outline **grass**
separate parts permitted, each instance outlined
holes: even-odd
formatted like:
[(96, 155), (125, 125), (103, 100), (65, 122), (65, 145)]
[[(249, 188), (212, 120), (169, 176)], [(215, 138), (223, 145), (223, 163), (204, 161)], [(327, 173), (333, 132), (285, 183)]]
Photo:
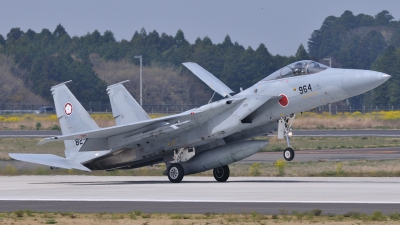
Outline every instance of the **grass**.
[[(400, 137), (293, 137), (291, 140), (291, 144), (295, 150), (307, 150), (330, 149), (340, 149), (363, 148), (390, 147), (400, 147)], [(8, 153), (32, 153), (53, 154), (61, 156), (64, 156), (64, 146), (63, 142), (53, 142), (42, 145), (37, 145), (41, 138), (0, 138), (0, 160), (10, 160)], [(269, 140), (270, 144), (262, 151), (283, 151), (287, 146), (285, 140), (281, 140), (274, 137), (259, 137), (258, 140)]]
[(372, 112), (363, 114), (357, 111), (352, 113), (347, 112), (345, 113), (339, 113), (335, 115), (330, 115), (326, 112), (319, 114), (310, 112), (306, 112), (302, 114), (297, 114), (296, 118), (293, 124), (294, 129), (360, 129), (400, 129), (400, 111), (384, 111)]
[[(293, 124), (293, 129), (400, 129), (400, 111), (381, 111), (362, 114), (360, 112), (348, 113), (341, 113), (334, 115), (330, 115), (326, 112), (321, 114), (306, 112), (302, 114), (298, 114)], [(35, 130), (39, 129), (44, 130), (59, 129), (59, 124), (56, 115), (16, 114), (18, 115), (0, 115), (0, 129), (7, 130)], [(107, 127), (114, 126), (115, 122), (111, 113), (104, 113), (100, 114), (91, 114), (92, 117), (100, 127)], [(166, 116), (166, 114), (161, 114), (150, 114), (150, 118), (156, 118)]]
[[(291, 138), (291, 146), (296, 150), (309, 150), (332, 149), (342, 149), (365, 148), (392, 147), (400, 147), (400, 137), (297, 137), (295, 136)], [(278, 139), (275, 137), (258, 137), (257, 140), (269, 140), (270, 144), (262, 151), (283, 151), (287, 146), (285, 139)]]
[[(359, 161), (343, 161), (340, 165), (335, 162), (307, 162), (303, 163), (295, 162), (287, 162), (283, 169), (273, 164), (262, 163), (248, 164), (242, 164), (238, 163), (230, 165), (231, 176), (287, 176), (291, 177), (302, 176), (370, 176), (374, 177), (381, 176), (389, 176), (396, 177), (400, 176), (400, 160), (370, 161), (361, 160)], [(88, 173), (76, 170), (51, 170), (46, 166), (40, 166), (36, 164), (27, 164), (32, 167), (21, 167), (14, 164), (10, 160), (8, 153), (44, 153), (64, 156), (64, 146), (63, 142), (56, 142), (38, 146), (39, 138), (2, 138), (0, 141), (0, 156), (3, 161), (0, 165), (0, 175), (47, 175), (51, 174), (58, 175), (88, 175)], [(390, 137), (354, 137), (350, 138), (342, 137), (332, 137), (334, 138), (320, 137), (316, 138), (310, 137), (293, 137), (292, 144), (297, 150), (337, 148), (360, 148), (369, 147), (400, 146), (400, 138)], [(152, 167), (144, 167), (131, 170), (115, 170), (110, 172), (102, 171), (94, 171), (89, 175), (108, 176), (157, 176), (161, 175), (165, 169), (165, 164), (159, 164)], [(282, 151), (286, 146), (286, 141), (274, 138), (268, 138), (272, 142), (264, 151)], [(212, 176), (212, 171), (207, 171), (195, 175), (199, 176)]]
[(124, 213), (74, 213), (70, 212), (66, 213), (34, 212), (29, 210), (20, 210), (13, 213), (8, 212), (0, 213), (0, 220), (2, 224), (30, 224), (34, 225), (39, 224), (72, 224), (76, 225), (87, 224), (162, 224), (170, 225), (187, 224), (252, 224), (282, 224), (286, 225), (297, 224), (301, 225), (306, 224), (340, 224), (344, 225), (357, 224), (399, 224), (399, 213), (395, 212), (386, 215), (379, 211), (367, 214), (354, 211), (343, 214), (323, 214), (321, 209), (314, 209), (310, 211), (299, 212), (295, 211), (290, 214), (287, 210), (279, 209), (280, 213), (271, 215), (259, 213), (254, 211), (235, 214), (230, 213), (226, 214), (212, 213), (208, 212), (203, 214), (188, 214), (148, 213), (144, 213), (140, 211), (136, 211)]
[[(13, 114), (11, 115), (0, 115), (0, 129), (3, 130), (60, 130), (60, 126), (56, 114), (50, 114), (46, 115), (42, 114), (37, 115), (35, 114)], [(91, 114), (91, 116), (100, 127), (106, 127), (115, 126), (115, 122), (113, 117), (111, 113), (102, 113), (100, 114)], [(156, 118), (165, 116), (167, 115), (161, 114), (156, 113), (154, 114), (150, 114), (150, 118)]]
[(10, 158), (7, 153), (36, 153), (49, 154), (53, 154), (61, 156), (65, 156), (64, 151), (65, 147), (63, 142), (54, 142), (43, 145), (36, 145), (41, 138), (0, 138), (0, 160), (9, 160)]
[[(272, 163), (243, 164), (239, 163), (229, 164), (231, 177), (243, 176), (248, 177), (276, 177), (280, 176), (289, 177), (400, 177), (400, 159), (394, 160), (363, 160), (353, 161), (331, 162), (288, 162), (281, 168)], [(165, 168), (165, 164), (160, 164), (150, 167), (145, 167), (129, 170), (115, 170), (110, 172), (104, 171), (94, 171), (90, 173), (76, 170), (66, 170), (62, 169), (56, 170), (52, 170), (45, 166), (39, 166), (31, 168), (19, 168), (7, 162), (2, 162), (0, 166), (0, 175), (82, 175), (105, 176), (161, 176)], [(213, 176), (212, 169), (208, 171), (189, 176)]]

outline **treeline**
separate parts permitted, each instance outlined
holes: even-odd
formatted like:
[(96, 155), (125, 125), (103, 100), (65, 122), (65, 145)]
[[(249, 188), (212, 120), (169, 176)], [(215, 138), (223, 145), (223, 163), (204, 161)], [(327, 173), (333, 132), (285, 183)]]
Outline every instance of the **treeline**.
[[(12, 56), (19, 67), (28, 71), (24, 77), (20, 77), (33, 92), (51, 102), (50, 87), (58, 83), (68, 80), (74, 80), (74, 84), (70, 87), (81, 101), (108, 101), (104, 91), (107, 84), (95, 74), (89, 56), (95, 52), (108, 61), (118, 61), (125, 60), (138, 65), (139, 61), (133, 57), (142, 54), (144, 66), (150, 67), (154, 65), (171, 65), (178, 68), (182, 67), (181, 63), (189, 61), (196, 62), (218, 77), (235, 91), (239, 91), (239, 87), (247, 88), (281, 67), (297, 60), (309, 58), (305, 48), (301, 45), (294, 56), (289, 57), (277, 55), (271, 55), (264, 44), (260, 44), (254, 51), (251, 47), (245, 48), (237, 42), (233, 43), (228, 35), (222, 43), (214, 44), (209, 37), (199, 38), (191, 45), (185, 38), (184, 33), (180, 30), (173, 36), (163, 33), (159, 35), (157, 31), (147, 33), (143, 27), (140, 32), (135, 32), (131, 40), (116, 41), (112, 32), (107, 30), (103, 35), (96, 30), (81, 37), (71, 37), (60, 23), (53, 32), (44, 28), (39, 34), (32, 30), (23, 31), (18, 28), (12, 28), (6, 37), (0, 36), (0, 53)], [(186, 69), (181, 69), (180, 74), (192, 74)], [(159, 96), (169, 94), (160, 92)], [(198, 99), (192, 99), (191, 102), (197, 102)]]
[(325, 57), (332, 57), (332, 63), (333, 67), (360, 69), (370, 69), (387, 73), (393, 77), (382, 86), (377, 89), (360, 96), (354, 97), (351, 101), (352, 105), (357, 108), (362, 108), (362, 106), (369, 106), (373, 105), (386, 107), (399, 104), (398, 100), (400, 96), (398, 92), (400, 81), (399, 67), (400, 63), (400, 22), (394, 20), (393, 16), (385, 9), (374, 17), (372, 16), (363, 14), (355, 15), (350, 11), (346, 11), (339, 17), (330, 16), (325, 19), (320, 29), (313, 32), (308, 42), (308, 51), (311, 58), (318, 61), (322, 61)]
[[(146, 93), (152, 100), (172, 104), (178, 101), (180, 95), (190, 93), (189, 103), (207, 102), (208, 95), (204, 95), (205, 88), (184, 88), (168, 89), (161, 86), (183, 86), (189, 81), (188, 76), (194, 76), (180, 64), (189, 61), (196, 62), (208, 70), (238, 93), (240, 87), (247, 88), (278, 69), (297, 60), (312, 59), (327, 64), (324, 57), (332, 57), (332, 67), (363, 69), (372, 69), (388, 73), (393, 76), (384, 86), (366, 94), (349, 100), (355, 108), (373, 105), (396, 105), (400, 95), (396, 92), (400, 87), (399, 71), (400, 59), (400, 22), (394, 20), (388, 11), (384, 10), (375, 16), (362, 14), (356, 15), (347, 10), (339, 17), (329, 16), (324, 20), (320, 29), (313, 32), (308, 43), (308, 53), (302, 44), (292, 56), (271, 55), (264, 44), (260, 44), (256, 49), (245, 47), (236, 42), (232, 42), (228, 34), (222, 43), (213, 43), (209, 37), (197, 38), (193, 44), (187, 41), (183, 31), (178, 30), (174, 36), (164, 33), (160, 34), (156, 31), (148, 32), (143, 28), (135, 32), (130, 40), (117, 41), (111, 31), (101, 33), (96, 30), (85, 35), (71, 37), (60, 23), (53, 32), (44, 28), (40, 33), (30, 30), (25, 31), (13, 27), (5, 37), (0, 34), (0, 53), (11, 57), (20, 69), (27, 72), (16, 74), (31, 91), (51, 102), (50, 86), (69, 80), (75, 81), (70, 87), (81, 101), (108, 101), (105, 91), (106, 86), (117, 79), (106, 78), (113, 75), (109, 72), (100, 74), (104, 65), (104, 61), (98, 60), (94, 63), (95, 55), (105, 60), (110, 68), (115, 65), (139, 64), (139, 60), (134, 57), (142, 54), (145, 68), (158, 68), (152, 71), (160, 71), (160, 68), (171, 68), (163, 80), (157, 80), (150, 93)], [(128, 77), (127, 72), (115, 71), (121, 77)], [(176, 91), (170, 97), (166, 90)], [(137, 90), (133, 90), (134, 97), (138, 99)], [(157, 96), (166, 96), (162, 100)]]

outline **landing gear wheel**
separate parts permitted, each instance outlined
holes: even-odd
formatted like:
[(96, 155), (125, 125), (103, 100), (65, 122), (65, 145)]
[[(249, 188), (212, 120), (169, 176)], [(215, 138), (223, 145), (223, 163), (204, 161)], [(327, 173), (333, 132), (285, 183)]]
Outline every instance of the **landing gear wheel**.
[(172, 164), (168, 169), (168, 175), (167, 173), (169, 180), (173, 183), (178, 183), (182, 181), (184, 175), (184, 171), (182, 166), (180, 164), (174, 163), (176, 164)]
[(230, 175), (230, 170), (228, 166), (226, 165), (224, 166), (213, 169), (213, 174), (215, 179), (219, 182), (226, 182)]
[(283, 153), (284, 159), (288, 161), (292, 161), (295, 155), (294, 150), (291, 148), (286, 148)]

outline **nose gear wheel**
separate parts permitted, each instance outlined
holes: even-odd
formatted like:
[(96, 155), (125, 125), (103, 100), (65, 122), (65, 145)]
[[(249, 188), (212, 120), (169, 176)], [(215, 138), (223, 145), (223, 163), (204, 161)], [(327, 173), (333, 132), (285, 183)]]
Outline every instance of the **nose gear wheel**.
[(292, 161), (295, 155), (294, 150), (291, 148), (286, 148), (283, 153), (284, 159), (288, 161)]
[(283, 135), (286, 139), (288, 147), (284, 150), (283, 155), (285, 160), (290, 161), (294, 159), (295, 154), (290, 144), (290, 139), (292, 136), (292, 125), (295, 118), (296, 114), (290, 114), (289, 116), (281, 117), (279, 121), (282, 125), (283, 122)]

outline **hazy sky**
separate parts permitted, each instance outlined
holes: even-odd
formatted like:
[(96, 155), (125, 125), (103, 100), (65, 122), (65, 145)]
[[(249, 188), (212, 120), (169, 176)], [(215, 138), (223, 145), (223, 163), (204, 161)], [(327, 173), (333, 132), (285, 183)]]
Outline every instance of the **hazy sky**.
[(96, 0), (70, 0), (66, 1), (34, 0), (2, 0), (0, 4), (0, 32), (4, 37), (12, 27), (19, 27), (25, 31), (30, 28), (39, 33), (43, 27), (53, 31), (60, 22), (71, 36), (83, 35), (96, 29), (102, 33), (107, 30), (112, 30), (117, 40), (125, 39), (130, 40), (135, 31), (144, 27), (147, 32), (155, 30), (160, 34), (164, 32), (174, 36), (179, 28), (183, 31), (187, 40), (192, 44), (198, 36), (202, 38), (206, 36), (210, 37), (213, 43), (221, 43), (228, 33), (232, 41), (236, 41), (243, 46), (256, 48), (263, 42), (272, 54), (293, 55), (301, 42), (307, 49), (307, 42), (313, 30), (319, 29), (324, 19), (329, 15), (339, 16), (346, 10), (350, 10), (356, 15), (362, 13), (374, 16), (381, 11), (386, 9), (394, 16), (395, 20), (400, 20), (400, 0), (333, 0), (329, 1), (315, 0), (306, 0), (302, 1), (292, 0), (249, 1), (221, 0), (200, 0), (194, 1), (158, 0), (135, 1), (121, 0), (112, 1)]

